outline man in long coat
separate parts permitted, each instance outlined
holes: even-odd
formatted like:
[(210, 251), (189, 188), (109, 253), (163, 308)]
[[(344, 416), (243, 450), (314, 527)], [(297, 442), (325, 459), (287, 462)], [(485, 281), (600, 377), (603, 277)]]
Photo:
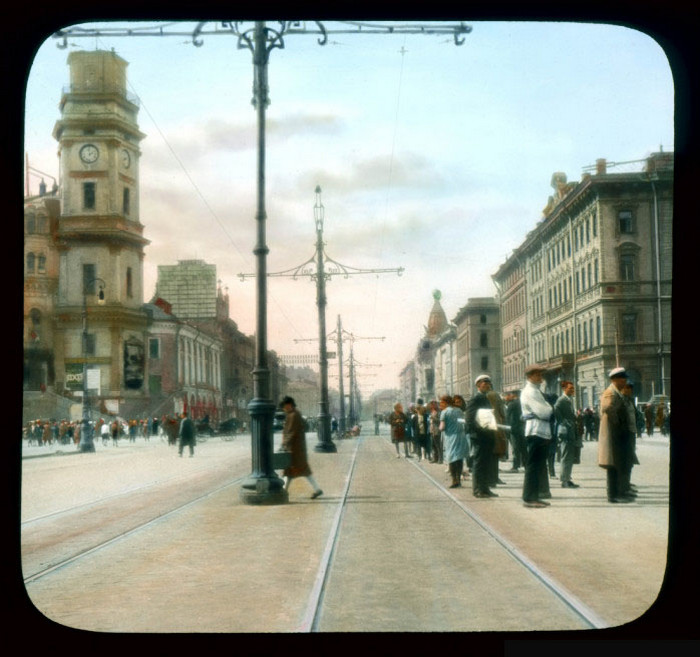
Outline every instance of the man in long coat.
[(286, 414), (282, 437), (282, 449), (291, 453), (291, 463), (283, 472), (285, 479), (285, 490), (289, 489), (292, 479), (299, 477), (305, 477), (313, 489), (312, 499), (319, 497), (323, 492), (314, 479), (307, 458), (307, 453), (305, 437), (305, 426), (304, 421), (292, 397), (287, 396), (282, 399), (281, 406)]
[(606, 470), (608, 501), (612, 503), (628, 503), (635, 500), (629, 493), (629, 475), (633, 461), (634, 448), (633, 441), (635, 427), (631, 426), (626, 402), (622, 392), (628, 377), (623, 367), (617, 367), (609, 372), (611, 383), (602, 394), (600, 401), (600, 421), (598, 455), (598, 465)]
[(195, 425), (191, 418), (189, 418), (186, 411), (182, 413), (182, 418), (179, 429), (179, 445), (178, 450), (179, 454), (182, 458), (184, 447), (188, 445), (190, 457), (193, 457), (194, 453), (195, 439)]

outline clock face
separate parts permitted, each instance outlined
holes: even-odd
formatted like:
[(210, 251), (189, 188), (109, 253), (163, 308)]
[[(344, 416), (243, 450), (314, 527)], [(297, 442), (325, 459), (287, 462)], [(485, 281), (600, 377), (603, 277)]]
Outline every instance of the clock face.
[(124, 168), (129, 168), (131, 161), (131, 159), (129, 151), (125, 149), (122, 149), (121, 154), (121, 163)]
[(98, 160), (99, 154), (99, 150), (95, 145), (91, 144), (85, 144), (80, 150), (80, 157), (83, 162), (88, 163), (93, 163)]

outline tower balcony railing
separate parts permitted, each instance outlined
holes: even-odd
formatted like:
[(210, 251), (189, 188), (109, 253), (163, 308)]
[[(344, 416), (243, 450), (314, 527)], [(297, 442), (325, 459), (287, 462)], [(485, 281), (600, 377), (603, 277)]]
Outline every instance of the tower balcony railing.
[(140, 100), (138, 96), (132, 92), (125, 90), (120, 86), (116, 84), (112, 85), (101, 85), (99, 89), (93, 89), (77, 88), (73, 85), (69, 84), (62, 87), (62, 94), (65, 95), (71, 93), (93, 93), (97, 92), (104, 93), (113, 93), (125, 97), (127, 101), (137, 106), (140, 106)]

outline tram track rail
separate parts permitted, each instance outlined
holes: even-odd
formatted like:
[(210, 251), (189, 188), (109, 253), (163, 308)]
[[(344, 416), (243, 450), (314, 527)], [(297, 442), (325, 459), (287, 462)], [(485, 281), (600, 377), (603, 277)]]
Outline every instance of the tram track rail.
[[(434, 476), (419, 466), (415, 460), (409, 463), (466, 516), (501, 547), (511, 558), (573, 612), (589, 629), (599, 629), (609, 627), (609, 623), (552, 577), (542, 570), (536, 563), (504, 537), (494, 528), (454, 495)], [(305, 633), (314, 633), (319, 631), (319, 621), (323, 606), (324, 596), (341, 532), (342, 520), (347, 507), (349, 491), (352, 483), (357, 461), (357, 456), (364, 439), (361, 437), (356, 444), (339, 503), (320, 563), (314, 585), (302, 621), (295, 631)]]
[[(279, 537), (306, 528), (302, 543), (314, 547), (303, 552), (304, 571), (290, 582), (292, 593), (279, 600), (284, 609), (275, 621), (284, 629), (271, 630), (298, 633), (337, 631), (344, 623), (341, 601), (365, 606), (369, 613), (349, 631), (364, 631), (362, 622), (375, 623), (372, 610), (382, 613), (380, 605), (407, 604), (408, 616), (420, 619), (422, 629), (435, 625), (434, 632), (461, 627), (460, 617), (453, 614), (454, 605), (478, 599), (478, 586), (488, 591), (490, 573), (502, 569), (523, 588), (575, 629), (601, 629), (615, 626), (616, 621), (606, 617), (613, 613), (590, 588), (583, 587), (546, 556), (546, 548), (560, 543), (549, 543), (540, 533), (520, 541), (522, 527), (530, 523), (528, 511), (510, 509), (502, 517), (498, 509), (509, 509), (508, 500), (518, 493), (505, 487), (502, 506), (465, 499), (465, 489), (448, 489), (440, 467), (422, 465), (415, 459), (398, 461), (392, 458), (394, 447), (388, 439), (372, 442), (360, 435), (353, 443), (343, 440), (342, 458), (323, 457), (319, 465), (321, 482), (325, 473), (333, 472), (334, 478), (321, 502), (305, 503), (299, 495), (290, 500), (298, 508), (295, 514), (280, 508), (264, 516), (276, 519)], [(198, 518), (197, 527), (213, 526), (211, 518), (221, 517), (226, 524), (231, 516), (221, 515), (222, 501), (214, 499), (208, 506), (210, 518), (206, 520), (197, 507), (222, 492), (240, 485), (246, 477), (239, 476), (231, 480), (197, 481), (198, 491), (194, 487), (165, 509), (163, 494), (152, 516), (118, 533), (117, 522), (101, 536), (82, 536), (83, 545), (66, 545), (67, 549), (77, 548), (70, 554), (50, 554), (53, 544), (46, 542), (45, 552), (53, 562), (38, 568), (38, 557), (31, 572), (23, 580), (27, 585), (65, 568), (64, 581), (76, 581), (72, 567), (110, 547), (137, 534), (136, 545), (147, 545), (151, 538), (148, 529), (154, 529), (154, 536), (165, 537), (163, 544), (170, 550), (184, 539), (193, 518)], [(449, 554), (451, 558), (443, 570), (428, 570), (411, 586), (402, 586), (403, 572), (386, 567), (398, 558), (413, 563), (420, 550), (436, 548), (445, 550), (434, 555), (438, 561)], [(115, 498), (129, 498), (154, 486), (150, 482), (94, 501), (25, 521), (22, 525), (41, 524), (40, 520), (60, 518), (61, 514), (75, 513), (78, 532), (82, 513), (96, 513), (89, 508)], [(234, 566), (226, 566), (222, 571), (235, 574), (230, 580), (233, 586), (239, 585), (249, 600), (260, 601), (276, 584), (278, 574), (266, 574), (259, 592), (249, 587), (256, 580), (246, 576), (239, 578)], [(469, 585), (457, 594), (450, 593), (444, 598), (434, 589), (441, 577), (460, 572), (465, 566), (469, 569)], [(216, 530), (212, 536), (223, 537), (231, 549), (247, 547), (246, 540), (254, 535), (244, 529), (243, 534)], [(249, 507), (234, 505), (236, 518), (264, 523), (263, 514)], [(406, 592), (430, 596), (431, 611), (413, 607)], [(276, 563), (274, 550), (261, 546), (254, 562), (262, 565)], [(432, 528), (426, 511), (436, 505), (440, 508), (439, 529)], [(440, 533), (450, 544), (420, 543), (431, 531)], [(216, 620), (205, 631), (228, 631), (225, 617)], [(366, 603), (362, 582), (372, 581), (374, 577), (370, 607)], [(375, 490), (374, 485), (388, 468), (393, 472), (385, 485)], [(289, 576), (293, 557), (287, 554), (279, 572)], [(192, 582), (212, 582), (205, 568)], [(469, 545), (477, 558), (473, 561), (458, 551)], [(392, 544), (410, 546), (414, 535), (418, 538), (416, 545), (397, 552)], [(502, 609), (506, 599), (505, 592), (494, 603), (496, 608)], [(561, 581), (574, 585), (579, 597)], [(56, 584), (47, 579), (46, 593)], [(161, 572), (158, 564), (154, 571), (156, 580)], [(506, 522), (516, 520), (515, 530)], [(87, 561), (88, 568), (95, 568), (93, 562)], [(175, 518), (186, 511), (182, 521)], [(209, 540), (208, 530), (201, 535)], [(228, 621), (242, 622), (232, 616)]]
[(454, 495), (432, 475), (419, 466), (415, 461), (410, 461), (411, 465), (427, 479), (467, 516), (504, 549), (517, 563), (521, 565), (586, 623), (592, 629), (600, 629), (609, 627), (610, 623), (602, 618), (598, 614), (562, 585), (536, 565), (527, 555), (516, 547), (476, 513)]
[(27, 576), (23, 580), (25, 584), (32, 583), (44, 577), (129, 537), (152, 527), (220, 492), (238, 484), (246, 478), (240, 477), (232, 481), (211, 490), (152, 518), (95, 545), (81, 550), (76, 553)]

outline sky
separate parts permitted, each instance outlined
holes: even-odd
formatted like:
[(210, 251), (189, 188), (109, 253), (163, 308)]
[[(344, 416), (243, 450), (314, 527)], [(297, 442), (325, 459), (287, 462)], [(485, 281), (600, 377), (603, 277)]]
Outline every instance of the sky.
[[(458, 47), (450, 35), (333, 33), (350, 25), (328, 20), (328, 44), (319, 46), (317, 34), (286, 34), (283, 48), (271, 50), (268, 69), (270, 102), (266, 125), (267, 271), (280, 272), (299, 266), (315, 254), (314, 194), (317, 184), (323, 191), (325, 252), (329, 258), (354, 269), (404, 269), (400, 276), (393, 272), (332, 277), (327, 284), (326, 326), (330, 334), (341, 316), (343, 328), (354, 336), (354, 353), (361, 393), (399, 386), (398, 372), (410, 361), (426, 326), (436, 289), (449, 321), (471, 298), (497, 295), (491, 277), (540, 219), (550, 194), (552, 173), (563, 172), (573, 182), (600, 157), (617, 164), (640, 160), (659, 150), (674, 151), (674, 91), (672, 73), (663, 49), (645, 33), (618, 25), (552, 22), (467, 22), (472, 30)], [(217, 275), (230, 294), (230, 315), (244, 333), (255, 334), (255, 278), (239, 279), (239, 273), (255, 273), (257, 150), (256, 111), (251, 103), (253, 78), (251, 52), (238, 48), (235, 35), (206, 35), (197, 48), (188, 36), (68, 38), (68, 49), (58, 49), (59, 40), (48, 38), (38, 50), (26, 84), (25, 149), (31, 167), (58, 178), (57, 144), (52, 135), (62, 89), (69, 82), (68, 53), (75, 50), (112, 49), (127, 62), (128, 91), (140, 97), (139, 129), (148, 136), (141, 142), (140, 217), (147, 240), (144, 265), (144, 302), (154, 295), (158, 266), (198, 258), (217, 267)], [(315, 284), (309, 277), (268, 279), (268, 348), (282, 355), (318, 353), (318, 319)], [(196, 23), (110, 23), (110, 28), (167, 25), (166, 30), (190, 34)], [(330, 387), (337, 387), (337, 361), (329, 361)], [(39, 177), (31, 176), (30, 194), (38, 191)]]

